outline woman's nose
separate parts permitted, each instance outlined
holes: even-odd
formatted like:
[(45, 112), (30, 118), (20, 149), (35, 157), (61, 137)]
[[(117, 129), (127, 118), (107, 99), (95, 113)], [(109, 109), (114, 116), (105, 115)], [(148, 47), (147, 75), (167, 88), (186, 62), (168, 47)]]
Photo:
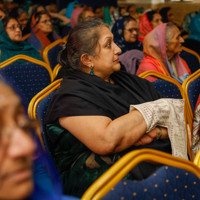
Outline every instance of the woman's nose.
[(16, 129), (14, 130), (13, 131), (10, 140), (8, 151), (8, 155), (12, 157), (17, 158), (23, 157), (32, 156), (35, 150), (35, 145), (33, 141), (33, 140), (29, 134), (22, 129), (18, 127), (17, 127), (13, 129)]
[(122, 52), (120, 48), (114, 43), (115, 45), (115, 54), (120, 54)]

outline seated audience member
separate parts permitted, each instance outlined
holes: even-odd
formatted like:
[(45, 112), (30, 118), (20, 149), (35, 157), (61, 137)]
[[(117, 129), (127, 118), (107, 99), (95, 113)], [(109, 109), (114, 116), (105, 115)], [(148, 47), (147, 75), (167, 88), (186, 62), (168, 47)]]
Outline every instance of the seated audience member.
[(105, 6), (104, 9), (104, 18), (103, 18), (105, 23), (108, 24), (110, 29), (112, 29), (112, 28), (114, 24), (118, 18), (118, 13), (116, 13), (116, 10), (114, 6), (112, 5), (110, 6)]
[[(53, 97), (47, 112), (45, 122), (49, 147), (62, 179), (65, 193), (80, 197), (90, 185), (114, 163), (122, 156), (131, 150), (145, 148), (151, 148), (171, 153), (171, 146), (168, 137), (170, 133), (166, 128), (160, 127), (166, 122), (171, 124), (174, 122), (174, 118), (169, 119), (169, 113), (174, 112), (179, 115), (175, 120), (183, 120), (179, 126), (177, 132), (186, 135), (181, 129), (185, 127), (183, 123), (184, 113), (179, 114), (174, 106), (179, 105), (181, 101), (181, 108), (183, 111), (183, 100), (176, 100), (177, 104), (171, 104), (171, 106), (165, 106), (173, 99), (158, 99), (162, 97), (154, 88), (152, 84), (148, 81), (120, 70), (119, 55), (121, 52), (120, 48), (114, 43), (114, 38), (107, 25), (100, 20), (94, 19), (94, 20), (78, 23), (70, 33), (68, 39), (66, 46), (59, 54), (59, 62), (65, 70), (65, 74), (61, 86)], [(152, 173), (157, 167), (157, 165), (144, 163), (126, 177), (132, 179), (143, 179)], [(143, 117), (141, 109), (135, 110), (130, 109), (130, 104), (140, 104), (136, 106), (152, 107), (152, 113), (148, 113), (148, 117)], [(183, 150), (187, 150), (185, 142)], [(163, 114), (167, 116), (156, 116)], [(187, 159), (187, 154), (183, 157)], [(165, 112), (160, 111), (164, 108)], [(161, 106), (159, 102), (163, 102)], [(187, 139), (180, 140), (182, 142)]]
[(83, 6), (82, 8), (77, 7), (79, 8), (75, 8), (72, 13), (71, 18), (71, 28), (75, 28), (73, 27), (77, 24), (80, 13), (84, 11), (84, 10)]
[(45, 47), (47, 46), (58, 39), (60, 39), (60, 35), (59, 37), (53, 30), (52, 22), (51, 20), (51, 16), (45, 11), (41, 12), (39, 12), (32, 16), (31, 23), (31, 35), (27, 40), (27, 42), (31, 44), (33, 47), (39, 51), (41, 55)]
[(162, 22), (165, 23), (166, 23), (170, 22), (175, 24), (179, 29), (180, 30), (182, 30), (182, 26), (181, 28), (178, 24), (175, 23), (174, 19), (174, 15), (173, 11), (171, 7), (164, 7), (160, 9), (160, 12), (159, 12), (162, 18)]
[(11, 17), (7, 17), (2, 20), (0, 20), (0, 62), (2, 62), (16, 55), (20, 55), (21, 54), (29, 56), (37, 59), (42, 60), (42, 58), (36, 49), (31, 46), (30, 44), (25, 41), (22, 41), (22, 32), (20, 28), (20, 26), (18, 22), (15, 18)]
[(75, 200), (75, 198), (68, 196), (62, 196), (62, 188), (57, 174), (54, 167), (43, 151), (35, 132), (36, 124), (28, 118), (25, 112), (24, 103), (16, 93), (1, 77), (0, 80), (0, 108), (1, 128), (0, 169), (0, 199), (5, 200), (23, 200), (27, 199), (34, 200), (46, 200), (44, 199), (53, 200)]
[(50, 3), (50, 4), (46, 6), (46, 8), (48, 12), (52, 18), (53, 30), (59, 35), (63, 35), (63, 29), (65, 29), (66, 25), (70, 23), (70, 19), (65, 16), (58, 13), (57, 7), (55, 3)]
[(93, 13), (94, 12), (89, 9), (84, 9), (80, 14), (78, 18), (78, 22), (86, 21), (95, 17), (95, 14)]
[(139, 19), (139, 17), (141, 14), (137, 12), (137, 9), (135, 4), (131, 4), (133, 5), (130, 5), (127, 7), (127, 11), (129, 15), (130, 16), (137, 20)]
[(6, 17), (6, 13), (1, 7), (0, 10), (0, 20)]
[(124, 7), (120, 7), (118, 8), (119, 10), (119, 17), (128, 15), (127, 11), (126, 13), (126, 8)]
[(22, 36), (26, 35), (26, 34), (30, 33), (30, 24), (28, 22), (28, 16), (24, 9), (20, 7), (15, 7), (10, 14), (10, 16), (11, 16), (16, 19), (17, 19), (17, 20), (19, 23), (21, 27), (22, 32)]
[[(78, 7), (79, 7), (79, 2), (76, 0), (75, 0), (71, 2), (67, 5), (65, 13), (65, 16), (70, 19), (71, 19), (72, 14), (74, 9)], [(66, 25), (69, 26), (71, 26), (71, 24)]]
[(135, 19), (129, 16), (123, 16), (125, 17), (120, 17), (115, 23), (112, 29), (112, 32), (114, 36), (114, 42), (121, 48), (122, 52), (123, 53), (129, 50), (134, 49), (142, 50), (143, 48), (142, 43), (138, 41), (138, 31), (137, 24)]
[[(184, 46), (195, 51), (196, 52), (200, 55), (200, 23), (200, 13), (198, 12), (194, 12), (189, 14), (188, 14), (185, 20), (184, 19), (185, 23), (183, 23), (183, 29), (188, 32), (189, 36), (186, 38), (184, 44), (183, 42), (183, 46)], [(187, 24), (186, 22), (187, 20)]]
[(156, 27), (162, 23), (162, 18), (160, 14), (153, 10), (149, 11), (148, 11), (141, 16), (139, 18), (139, 28), (140, 36), (138, 37), (139, 41), (143, 41), (145, 36)]
[(31, 15), (31, 19), (32, 17), (32, 16), (39, 12), (41, 12), (46, 11), (44, 6), (41, 4), (34, 4), (32, 8)]
[[(180, 32), (176, 25), (169, 23), (163, 23), (158, 26), (154, 29), (144, 38), (143, 45), (144, 49), (143, 52), (145, 56), (140, 65), (138, 70), (136, 74), (138, 75), (146, 71), (153, 70), (176, 79), (181, 83), (188, 77), (191, 73), (188, 66), (184, 60), (178, 55), (182, 50), (182, 44), (184, 41), (182, 37), (180, 36)], [(153, 77), (146, 77), (150, 81), (154, 81), (157, 80)]]
[(95, 17), (96, 17), (100, 19), (104, 20), (104, 14), (103, 10), (104, 12), (103, 7), (95, 7), (94, 6), (93, 11), (95, 15)]

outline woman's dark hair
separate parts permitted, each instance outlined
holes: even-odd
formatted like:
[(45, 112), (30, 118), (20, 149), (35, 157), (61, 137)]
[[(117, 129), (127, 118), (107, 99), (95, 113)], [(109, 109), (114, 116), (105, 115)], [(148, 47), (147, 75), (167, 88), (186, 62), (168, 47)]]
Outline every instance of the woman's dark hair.
[(126, 26), (130, 21), (132, 21), (132, 20), (136, 22), (136, 19), (130, 16), (125, 16), (124, 19), (124, 30)]
[(40, 20), (42, 15), (46, 14), (47, 15), (51, 18), (50, 14), (46, 11), (40, 11), (42, 12), (37, 12), (35, 15), (36, 24), (38, 24)]
[(150, 10), (152, 11), (149, 11), (145, 14), (147, 14), (147, 17), (149, 21), (150, 23), (153, 19), (154, 14), (158, 13), (154, 10)]
[(10, 14), (10, 16), (11, 16), (17, 19), (21, 16), (21, 14), (25, 12), (25, 10), (21, 7), (17, 7), (13, 8), (13, 9)]
[(167, 14), (170, 9), (171, 11), (171, 7), (164, 7), (159, 11), (161, 12), (159, 12), (162, 17), (162, 19), (163, 23), (167, 23), (168, 22), (168, 18)]
[(2, 19), (3, 27), (5, 31), (7, 26), (7, 25), (10, 20), (13, 19), (17, 21), (18, 23), (19, 25), (19, 23), (14, 17), (10, 16), (6, 16), (6, 17)]
[(66, 47), (59, 53), (58, 57), (58, 61), (65, 69), (65, 73), (69, 72), (70, 71), (80, 70), (81, 64), (81, 55), (85, 54), (93, 56), (96, 56), (96, 48), (99, 43), (100, 33), (100, 28), (103, 26), (108, 27), (102, 20), (98, 19), (95, 19), (91, 20), (78, 23), (71, 31), (69, 34), (68, 40), (66, 44), (64, 46)]

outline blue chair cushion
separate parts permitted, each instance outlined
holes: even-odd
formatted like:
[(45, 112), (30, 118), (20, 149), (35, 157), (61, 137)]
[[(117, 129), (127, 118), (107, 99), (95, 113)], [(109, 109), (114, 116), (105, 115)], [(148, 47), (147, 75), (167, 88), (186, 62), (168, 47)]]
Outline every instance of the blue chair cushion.
[(42, 66), (39, 65), (31, 62), (19, 63), (14, 62), (14, 63), (8, 65), (0, 69), (0, 74), (1, 74), (7, 78), (9, 78), (13, 83), (25, 97), (28, 103), (30, 102), (30, 101), (34, 96), (48, 85), (50, 84), (50, 76), (48, 70)]
[(174, 84), (168, 81), (161, 79), (159, 79), (153, 82), (152, 83), (157, 91), (160, 92), (161, 95), (165, 98), (169, 98), (182, 99), (182, 96), (180, 91), (178, 87)]
[(162, 200), (185, 200), (200, 199), (200, 180), (197, 176), (192, 173), (182, 169), (174, 167), (168, 166), (163, 166), (158, 169), (155, 173), (145, 180), (139, 181), (123, 180), (118, 183), (108, 194), (101, 199), (105, 200)]
[(188, 96), (193, 113), (198, 99), (198, 97), (200, 93), (200, 77), (197, 78), (189, 84), (188, 89)]
[(56, 91), (55, 89), (53, 92), (52, 92), (38, 103), (38, 105), (36, 109), (36, 115), (40, 122), (42, 130), (42, 135), (45, 147), (46, 152), (50, 153), (48, 147), (48, 143), (46, 138), (45, 127), (44, 123), (48, 107), (52, 98)]

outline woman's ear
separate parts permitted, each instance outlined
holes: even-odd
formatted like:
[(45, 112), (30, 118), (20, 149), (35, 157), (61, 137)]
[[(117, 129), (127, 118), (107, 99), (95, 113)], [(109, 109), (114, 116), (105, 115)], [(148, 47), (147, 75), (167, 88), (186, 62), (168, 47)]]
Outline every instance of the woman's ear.
[(89, 66), (87, 67), (93, 66), (91, 56), (90, 56), (87, 54), (82, 54), (81, 57), (81, 63), (85, 66)]

